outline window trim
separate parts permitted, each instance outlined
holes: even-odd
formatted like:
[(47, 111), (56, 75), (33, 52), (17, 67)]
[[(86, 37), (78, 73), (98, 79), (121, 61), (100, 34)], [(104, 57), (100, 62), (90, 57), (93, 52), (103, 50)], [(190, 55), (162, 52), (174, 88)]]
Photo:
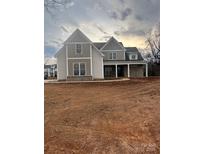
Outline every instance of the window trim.
[[(77, 62), (79, 63), (73, 63), (73, 76), (86, 76), (86, 63), (82, 62)], [(81, 75), (81, 69), (80, 65), (83, 64), (84, 64), (85, 68), (85, 74), (83, 75)], [(74, 71), (76, 70), (74, 68), (75, 64), (78, 64), (78, 75), (75, 75)]]
[[(117, 58), (117, 52), (110, 52), (109, 54), (109, 58), (107, 59), (112, 60), (116, 60)], [(116, 55), (115, 59), (113, 58), (114, 56), (113, 57), (114, 53)], [(110, 53), (112, 55), (110, 59)]]
[[(79, 63), (78, 63), (74, 63), (73, 66), (73, 75), (75, 76), (79, 76), (79, 70), (80, 72)], [(78, 75), (75, 75), (75, 65), (77, 64), (78, 68)]]
[[(138, 59), (138, 55), (137, 54), (130, 54), (129, 57), (130, 60), (137, 60)], [(133, 55), (135, 56), (135, 59), (132, 58)]]

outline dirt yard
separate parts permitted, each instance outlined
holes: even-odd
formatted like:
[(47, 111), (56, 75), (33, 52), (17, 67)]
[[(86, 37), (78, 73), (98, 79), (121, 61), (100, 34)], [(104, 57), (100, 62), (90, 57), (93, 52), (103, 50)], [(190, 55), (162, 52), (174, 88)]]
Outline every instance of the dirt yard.
[(160, 82), (159, 78), (151, 78), (147, 79), (139, 79), (110, 83), (97, 83), (65, 84), (45, 84), (45, 154), (68, 154), (72, 153), (83, 154), (127, 154), (131, 153), (148, 154), (158, 154), (160, 145)]

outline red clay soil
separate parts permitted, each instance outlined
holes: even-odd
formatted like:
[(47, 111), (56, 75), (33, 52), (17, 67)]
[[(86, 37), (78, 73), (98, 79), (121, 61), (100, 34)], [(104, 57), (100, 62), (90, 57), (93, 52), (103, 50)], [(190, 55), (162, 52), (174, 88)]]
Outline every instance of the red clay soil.
[(67, 84), (45, 84), (45, 154), (68, 154), (72, 153), (85, 154), (115, 154), (113, 153), (120, 154), (136, 153), (143, 154), (158, 154), (160, 145), (160, 82), (159, 78), (150, 78), (146, 79), (136, 79), (128, 81), (108, 83), (89, 83)]

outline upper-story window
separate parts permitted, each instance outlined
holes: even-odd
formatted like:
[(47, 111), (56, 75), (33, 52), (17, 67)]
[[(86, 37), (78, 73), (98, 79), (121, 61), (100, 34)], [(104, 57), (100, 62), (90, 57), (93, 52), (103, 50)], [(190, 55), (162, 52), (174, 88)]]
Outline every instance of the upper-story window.
[(131, 54), (130, 56), (130, 60), (137, 60), (137, 54)]
[(116, 52), (112, 52), (110, 53), (109, 54), (109, 59), (111, 60), (115, 60), (117, 56)]
[(81, 44), (76, 44), (76, 52), (77, 54), (81, 54), (82, 52), (82, 48)]

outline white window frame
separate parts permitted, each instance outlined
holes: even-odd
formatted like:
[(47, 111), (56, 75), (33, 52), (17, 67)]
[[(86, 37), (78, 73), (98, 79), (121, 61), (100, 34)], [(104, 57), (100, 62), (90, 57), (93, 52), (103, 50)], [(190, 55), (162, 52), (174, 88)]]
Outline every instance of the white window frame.
[[(78, 63), (73, 63), (73, 76), (86, 76), (86, 63), (80, 62)], [(83, 75), (81, 75), (81, 69), (80, 65), (83, 64), (84, 64), (85, 68), (85, 74)], [(74, 68), (75, 64), (78, 64), (78, 69), (79, 67), (78, 74), (79, 75), (75, 75), (74, 71), (76, 70)]]
[[(129, 57), (130, 60), (137, 60), (138, 59), (138, 55), (137, 54), (130, 54)], [(132, 58), (133, 55), (135, 56), (135, 59)]]
[[(78, 55), (82, 55), (82, 44), (75, 44), (75, 54)], [(77, 51), (77, 46), (80, 45), (81, 52), (79, 54)]]
[[(109, 58), (107, 59), (112, 60), (116, 60), (117, 58), (117, 53), (115, 52), (110, 52), (109, 54)], [(115, 59), (113, 58), (114, 56), (113, 57), (114, 53), (116, 55)], [(110, 55), (111, 53), (111, 57), (110, 59)]]

